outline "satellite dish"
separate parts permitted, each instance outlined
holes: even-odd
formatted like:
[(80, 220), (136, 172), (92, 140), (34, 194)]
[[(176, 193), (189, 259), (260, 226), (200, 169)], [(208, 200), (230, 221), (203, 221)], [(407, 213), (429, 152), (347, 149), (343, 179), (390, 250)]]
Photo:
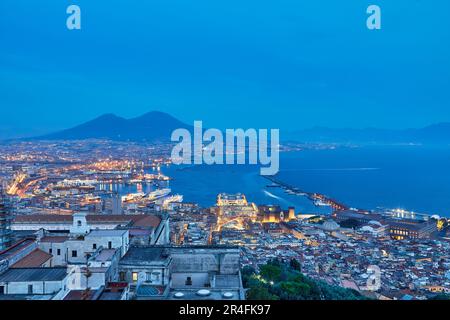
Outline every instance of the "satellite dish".
[(223, 298), (228, 299), (234, 298), (233, 297), (233, 293), (229, 292), (226, 292), (222, 294)]
[(205, 289), (201, 289), (197, 291), (197, 295), (203, 297), (209, 296), (212, 293), (209, 290)]

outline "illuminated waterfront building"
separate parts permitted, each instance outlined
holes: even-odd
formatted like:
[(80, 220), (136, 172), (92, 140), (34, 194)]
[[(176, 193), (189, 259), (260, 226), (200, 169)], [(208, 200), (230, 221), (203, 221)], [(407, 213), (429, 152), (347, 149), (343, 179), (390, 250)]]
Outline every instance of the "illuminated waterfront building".
[(282, 210), (280, 206), (272, 205), (263, 205), (258, 207), (259, 211), (259, 217), (263, 223), (277, 223), (285, 221), (285, 222), (290, 221), (295, 219), (295, 211), (294, 207), (289, 207), (288, 210)]
[(353, 220), (358, 222), (359, 223), (366, 224), (370, 222), (371, 221), (379, 221), (383, 219), (383, 218), (380, 214), (372, 213), (361, 212), (350, 210), (345, 210), (341, 211), (337, 211), (333, 213), (332, 217), (339, 223), (343, 222), (344, 221)]
[(388, 220), (389, 228), (389, 233), (392, 238), (397, 240), (410, 239), (429, 238), (433, 232), (437, 231), (437, 222), (430, 220), (425, 222), (421, 222), (413, 220)]
[(241, 217), (255, 219), (257, 214), (257, 206), (253, 203), (248, 203), (248, 202), (244, 194), (219, 194), (217, 197), (216, 212), (219, 217)]
[(239, 194), (241, 193), (235, 194), (228, 194), (222, 193), (217, 196), (217, 203), (216, 201), (217, 206), (244, 206), (248, 205), (247, 199), (246, 198), (244, 194)]

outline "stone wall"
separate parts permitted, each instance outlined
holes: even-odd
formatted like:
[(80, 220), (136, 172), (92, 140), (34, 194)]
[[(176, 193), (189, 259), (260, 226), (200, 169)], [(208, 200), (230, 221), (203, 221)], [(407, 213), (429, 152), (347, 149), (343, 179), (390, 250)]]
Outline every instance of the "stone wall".
[(206, 248), (171, 248), (171, 256), (173, 260), (171, 266), (171, 272), (213, 272), (223, 274), (237, 274), (239, 271), (239, 260), (240, 258), (238, 249)]

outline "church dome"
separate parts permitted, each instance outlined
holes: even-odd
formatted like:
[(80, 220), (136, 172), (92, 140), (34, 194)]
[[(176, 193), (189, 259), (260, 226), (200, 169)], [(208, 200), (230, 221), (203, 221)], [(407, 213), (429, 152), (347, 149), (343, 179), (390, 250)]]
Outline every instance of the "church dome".
[(326, 231), (334, 231), (338, 229), (339, 229), (340, 226), (334, 221), (332, 220), (328, 220), (324, 222), (322, 226), (322, 229)]

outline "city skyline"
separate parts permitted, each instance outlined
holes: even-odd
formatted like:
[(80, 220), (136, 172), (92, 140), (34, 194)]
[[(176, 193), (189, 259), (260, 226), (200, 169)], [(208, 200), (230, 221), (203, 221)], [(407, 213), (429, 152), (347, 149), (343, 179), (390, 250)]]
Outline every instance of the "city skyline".
[(290, 305), (299, 309), (308, 301), (354, 300), (361, 306), (366, 301), (450, 300), (450, 78), (450, 33), (448, 0), (368, 0), (358, 1), (314, 0), (246, 1), (175, 0), (169, 1), (1, 0), (0, 9), (0, 75), (0, 301), (144, 301), (147, 310), (160, 309), (168, 316), (207, 318), (249, 315), (270, 318)]

